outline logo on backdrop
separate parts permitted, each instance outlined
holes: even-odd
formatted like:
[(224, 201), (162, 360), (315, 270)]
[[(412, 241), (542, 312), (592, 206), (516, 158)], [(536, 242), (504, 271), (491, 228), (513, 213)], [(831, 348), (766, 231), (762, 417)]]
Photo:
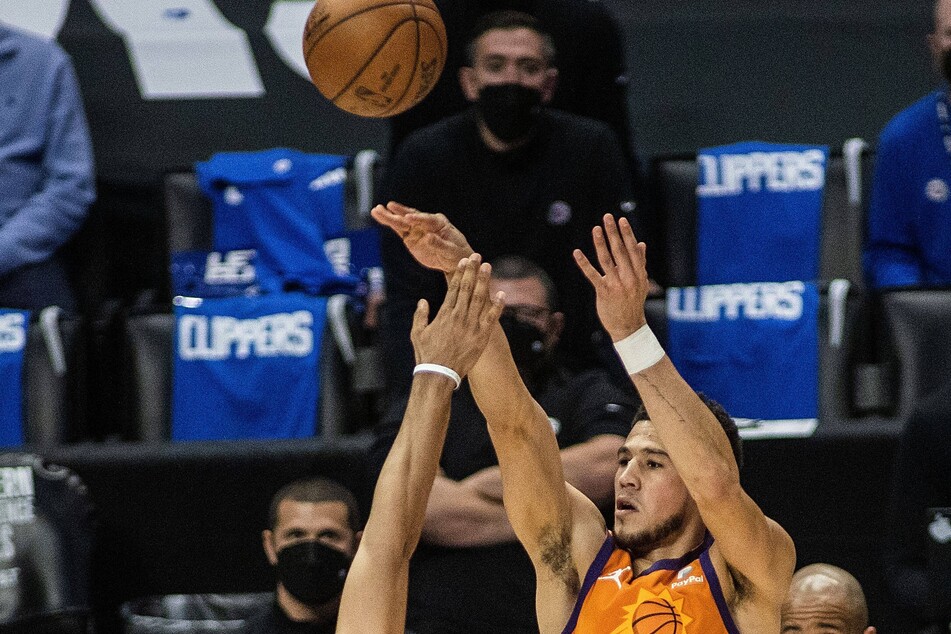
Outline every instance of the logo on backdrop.
[(925, 192), (929, 201), (936, 203), (942, 203), (947, 201), (949, 197), (949, 187), (946, 181), (940, 178), (932, 178), (927, 182)]
[(754, 152), (746, 154), (697, 155), (700, 174), (700, 183), (697, 189), (698, 197), (720, 197), (741, 195), (745, 192), (758, 192), (762, 191), (782, 193), (804, 191), (817, 191), (825, 186), (825, 155), (820, 149), (811, 149), (803, 151)]
[(248, 319), (239, 319), (227, 316), (183, 315), (178, 319), (178, 348), (180, 359), (184, 361), (199, 360), (223, 360), (231, 358), (244, 359), (252, 356), (260, 358), (275, 357), (305, 357), (312, 353), (314, 344), (313, 316), (310, 311), (301, 310), (290, 313), (279, 313)]
[(734, 321), (742, 317), (751, 320), (764, 320), (771, 319), (797, 321), (802, 315), (805, 284), (800, 281), (712, 285), (700, 287), (670, 288), (667, 292), (668, 317), (673, 320), (699, 322), (713, 322), (723, 320)]
[(6, 314), (0, 314), (0, 353), (9, 352), (18, 352), (24, 348), (26, 340), (26, 317), (21, 313), (8, 313)]

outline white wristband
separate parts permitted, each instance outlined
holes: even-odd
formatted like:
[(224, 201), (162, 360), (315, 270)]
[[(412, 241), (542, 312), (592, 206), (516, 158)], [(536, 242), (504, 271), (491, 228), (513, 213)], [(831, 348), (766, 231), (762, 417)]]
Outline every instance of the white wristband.
[(650, 328), (645, 324), (632, 334), (614, 344), (615, 349), (629, 375), (634, 375), (656, 364), (665, 354), (664, 350)]
[(421, 363), (416, 365), (413, 371), (414, 376), (419, 373), (426, 372), (440, 374), (451, 378), (455, 383), (455, 389), (458, 389), (461, 384), (461, 377), (457, 372), (450, 368), (442, 365), (430, 363)]

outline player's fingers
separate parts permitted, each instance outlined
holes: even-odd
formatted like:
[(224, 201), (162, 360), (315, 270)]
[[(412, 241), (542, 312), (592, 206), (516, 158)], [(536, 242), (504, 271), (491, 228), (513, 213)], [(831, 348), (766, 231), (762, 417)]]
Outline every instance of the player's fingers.
[(477, 270), (475, 285), (469, 307), (469, 318), (478, 324), (479, 318), (484, 309), (489, 297), (489, 284), (491, 277), (491, 265), (488, 263), (482, 263)]
[(465, 264), (459, 285), (458, 296), (455, 304), (454, 311), (460, 316), (466, 315), (470, 305), (478, 273), (481, 258), (477, 253), (464, 260)]
[(386, 207), (390, 212), (400, 216), (405, 216), (414, 213), (418, 213), (418, 210), (408, 206), (402, 204), (395, 201), (389, 201), (386, 205)]
[(601, 281), (601, 275), (590, 262), (584, 253), (579, 249), (574, 249), (573, 255), (577, 265), (585, 276), (594, 287), (597, 288)]
[(491, 305), (483, 314), (482, 318), (484, 326), (489, 327), (497, 323), (504, 309), (505, 303), (505, 293), (502, 291), (498, 291), (493, 299), (491, 299)]
[(619, 231), (616, 220), (612, 214), (605, 214), (604, 219), (605, 232), (612, 256), (620, 272), (626, 272), (632, 269), (632, 265)]
[(413, 321), (411, 331), (411, 338), (414, 342), (418, 341), (422, 332), (428, 324), (429, 305), (426, 299), (420, 299), (417, 304), (417, 306), (413, 316)]
[(395, 223), (399, 223), (400, 217), (392, 213), (385, 207), (381, 205), (375, 205), (371, 211), (371, 215), (376, 221), (385, 226), (393, 227)]
[(592, 229), (592, 236), (597, 258), (600, 265), (605, 276), (613, 273), (615, 266), (614, 260), (607, 246), (603, 229), (599, 226)]
[(618, 223), (619, 232), (623, 242), (624, 248), (631, 263), (634, 267), (639, 269), (644, 267), (645, 263), (643, 252), (638, 248), (639, 244), (644, 244), (638, 242), (631, 226), (627, 218), (621, 218)]
[(457, 265), (456, 269), (449, 281), (446, 296), (443, 302), (443, 306), (447, 311), (451, 311), (455, 307), (464, 270), (467, 260), (463, 258)]

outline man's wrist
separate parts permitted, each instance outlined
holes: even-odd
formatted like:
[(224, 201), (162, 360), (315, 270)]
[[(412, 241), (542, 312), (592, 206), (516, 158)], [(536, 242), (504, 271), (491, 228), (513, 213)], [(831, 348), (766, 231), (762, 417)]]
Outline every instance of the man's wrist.
[(614, 347), (628, 374), (634, 375), (652, 366), (662, 359), (666, 353), (649, 326), (645, 323), (628, 336), (614, 343)]
[(414, 377), (421, 374), (426, 375), (434, 375), (444, 377), (452, 382), (454, 390), (459, 388), (461, 384), (461, 376), (456, 371), (449, 367), (441, 364), (433, 363), (427, 363), (423, 362), (416, 365), (413, 371)]

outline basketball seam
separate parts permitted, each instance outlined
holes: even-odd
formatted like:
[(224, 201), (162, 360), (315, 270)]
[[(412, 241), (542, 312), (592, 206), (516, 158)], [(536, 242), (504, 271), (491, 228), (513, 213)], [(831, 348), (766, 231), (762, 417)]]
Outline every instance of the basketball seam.
[[(398, 101), (394, 102), (394, 105), (387, 110), (380, 113), (380, 116), (386, 116), (395, 109), (403, 100), (412, 82), (412, 78), (411, 76), (410, 81), (407, 85), (407, 89)], [(424, 19), (416, 19), (417, 25), (424, 24), (432, 30), (434, 34), (438, 35), (438, 31), (434, 27), (432, 23)], [(443, 65), (445, 64), (446, 54), (442, 46), (442, 42), (437, 38), (440, 54), (443, 60)], [(418, 70), (418, 55), (417, 57), (417, 64), (414, 70), (414, 76), (416, 75), (415, 70)], [(418, 44), (417, 48), (419, 49), (420, 45)], [(438, 82), (438, 74), (436, 79)], [(431, 85), (430, 89), (432, 89)]]
[(386, 45), (398, 29), (404, 24), (408, 22), (414, 22), (414, 18), (408, 18), (396, 23), (391, 30), (381, 42), (379, 46), (370, 54), (367, 60), (358, 70), (347, 83), (331, 100), (333, 102), (340, 98), (357, 80), (369, 66), (380, 52)]
[[(403, 0), (398, 2), (391, 2), (376, 4), (349, 15), (348, 16), (329, 26), (323, 34), (311, 43), (311, 45), (305, 52), (305, 60), (309, 58), (314, 49), (320, 41), (324, 37), (332, 30), (344, 22), (368, 12), (387, 7), (410, 5), (411, 7), (415, 6), (415, 2), (408, 2)], [(439, 15), (438, 8), (421, 5), (424, 8), (428, 9)]]
[(410, 4), (413, 12), (413, 21), (415, 25), (416, 40), (414, 58), (411, 75), (407, 79), (404, 89), (397, 100), (388, 108), (378, 113), (382, 116), (386, 116), (396, 108), (404, 100), (412, 85), (414, 77), (417, 75), (419, 63), (421, 41), (419, 19), (415, 9), (416, 5), (415, 1), (411, 0)]

